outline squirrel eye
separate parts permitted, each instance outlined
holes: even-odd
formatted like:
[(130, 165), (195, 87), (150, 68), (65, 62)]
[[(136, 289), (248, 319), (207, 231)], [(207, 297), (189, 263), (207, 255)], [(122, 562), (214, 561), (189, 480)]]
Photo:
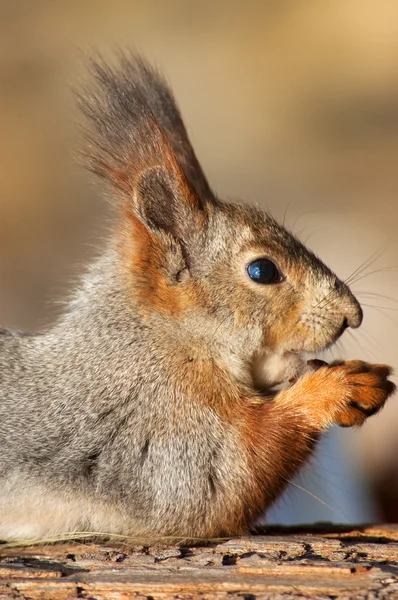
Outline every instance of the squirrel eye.
[(250, 263), (247, 268), (247, 272), (249, 276), (254, 282), (262, 284), (270, 284), (277, 283), (281, 282), (283, 278), (280, 273), (278, 269), (274, 263), (268, 259), (264, 258), (260, 258)]

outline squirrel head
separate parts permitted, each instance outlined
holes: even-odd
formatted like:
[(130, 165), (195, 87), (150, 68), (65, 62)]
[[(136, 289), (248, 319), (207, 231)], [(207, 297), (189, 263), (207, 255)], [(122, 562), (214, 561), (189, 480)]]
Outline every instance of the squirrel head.
[[(109, 67), (102, 61), (92, 63), (94, 82), (79, 99), (81, 107), (92, 126), (87, 132), (88, 144), (85, 155), (89, 168), (110, 184), (114, 201), (120, 209), (120, 263), (132, 303), (143, 319), (164, 324), (172, 331), (178, 344), (200, 344), (219, 353), (237, 374), (270, 356), (292, 357), (303, 351), (313, 352), (325, 349), (336, 341), (347, 327), (357, 328), (362, 322), (362, 312), (359, 304), (347, 286), (292, 234), (269, 215), (253, 207), (223, 202), (213, 194), (196, 158), (172, 94), (162, 77), (139, 57), (121, 56), (117, 67)], [(297, 367), (297, 361), (287, 361), (284, 376), (288, 378)], [(275, 374), (265, 380), (274, 384), (280, 376)]]

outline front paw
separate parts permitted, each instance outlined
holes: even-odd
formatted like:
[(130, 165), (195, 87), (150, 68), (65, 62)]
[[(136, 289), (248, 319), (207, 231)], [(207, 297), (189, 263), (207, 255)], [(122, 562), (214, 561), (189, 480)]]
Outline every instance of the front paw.
[(388, 397), (395, 392), (396, 386), (387, 378), (392, 374), (392, 369), (386, 365), (380, 364), (372, 364), (357, 360), (331, 365), (328, 369), (341, 380), (345, 390), (344, 398), (336, 410), (334, 417), (334, 422), (343, 427), (349, 427), (355, 425), (362, 425), (368, 417), (378, 412), (384, 405)]
[(360, 361), (350, 361), (328, 365), (320, 361), (308, 361), (309, 369), (288, 389), (281, 392), (275, 399), (284, 411), (288, 405), (295, 408), (296, 414), (300, 414), (303, 421), (312, 431), (320, 432), (328, 428), (333, 423), (346, 427), (363, 424), (367, 417), (376, 413), (382, 408), (388, 398), (395, 390), (395, 386), (388, 378), (392, 371), (387, 365), (374, 365)]

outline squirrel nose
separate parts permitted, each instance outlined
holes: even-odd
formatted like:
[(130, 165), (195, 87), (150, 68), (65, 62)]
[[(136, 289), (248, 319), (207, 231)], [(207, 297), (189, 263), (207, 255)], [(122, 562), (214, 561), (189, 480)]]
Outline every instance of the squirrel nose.
[(341, 327), (341, 332), (348, 328), (356, 329), (360, 326), (363, 320), (363, 311), (358, 301), (355, 297), (346, 283), (336, 278), (334, 281), (334, 290), (337, 292), (340, 303), (341, 301), (340, 308), (343, 315), (343, 321)]
[(342, 328), (345, 329), (349, 327), (354, 329), (359, 327), (363, 320), (363, 312), (361, 307), (359, 303), (349, 290), (350, 300), (350, 306), (348, 311), (346, 312), (343, 323)]

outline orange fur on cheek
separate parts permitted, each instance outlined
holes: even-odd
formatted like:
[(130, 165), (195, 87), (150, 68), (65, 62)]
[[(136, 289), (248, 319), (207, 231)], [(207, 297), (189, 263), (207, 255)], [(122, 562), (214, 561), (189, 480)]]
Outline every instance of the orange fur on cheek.
[(181, 315), (187, 310), (195, 307), (196, 301), (195, 290), (191, 284), (179, 285), (171, 282), (165, 267), (165, 252), (159, 238), (147, 228), (133, 212), (128, 211), (128, 229), (124, 232), (122, 248), (123, 263), (128, 273), (132, 275), (131, 280), (131, 287), (133, 296), (138, 302), (142, 316), (146, 316), (155, 311), (163, 315), (176, 318)]

